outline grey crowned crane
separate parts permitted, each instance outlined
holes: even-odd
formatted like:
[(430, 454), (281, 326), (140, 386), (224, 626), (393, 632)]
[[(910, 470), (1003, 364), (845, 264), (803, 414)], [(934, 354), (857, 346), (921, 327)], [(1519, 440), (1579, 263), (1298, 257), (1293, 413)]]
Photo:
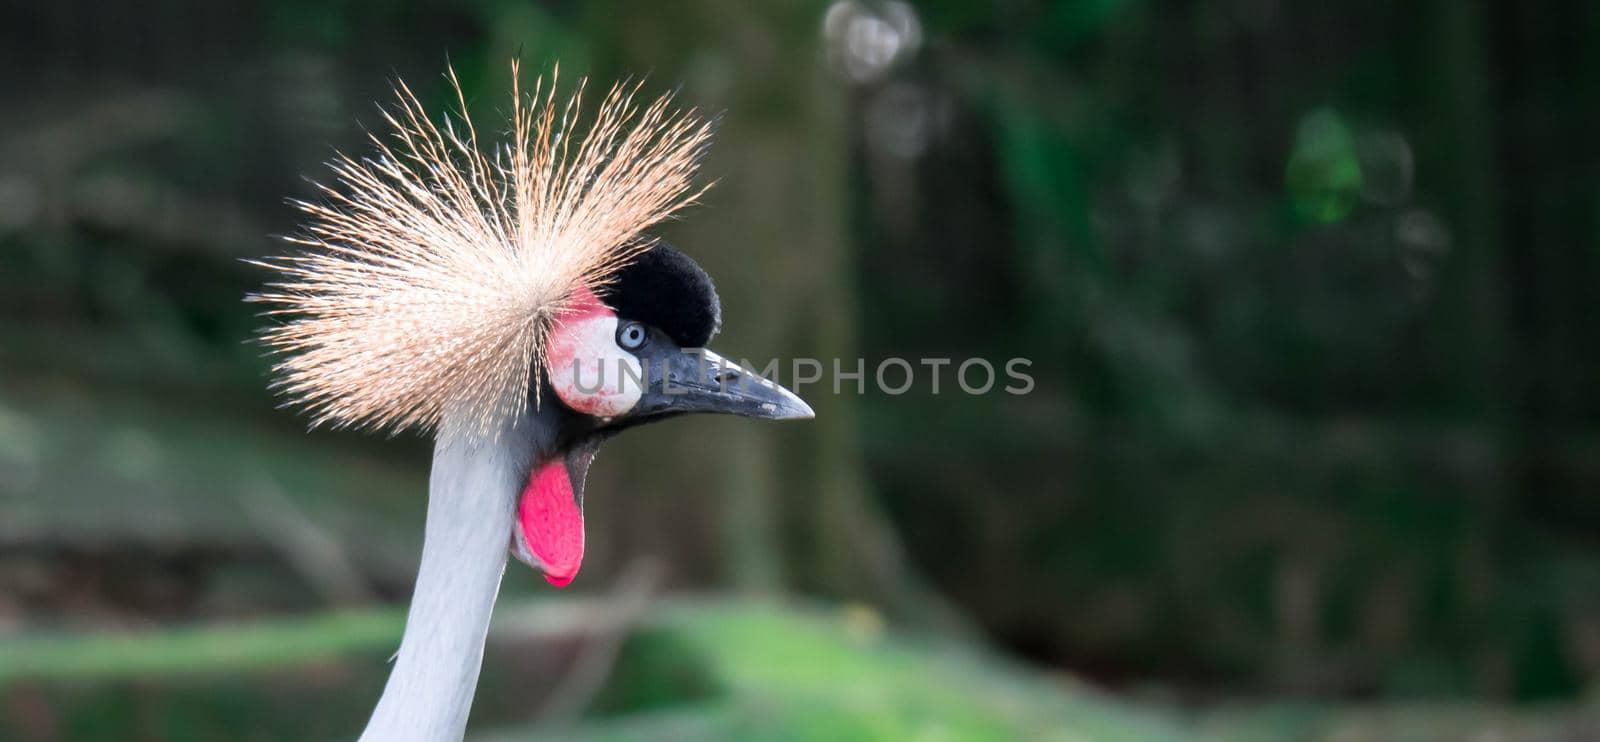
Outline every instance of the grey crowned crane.
[(514, 63), (509, 142), (483, 150), (452, 71), (460, 115), (436, 125), (404, 83), (397, 84), (398, 105), (384, 114), (392, 136), (370, 138), (376, 153), (360, 160), (338, 154), (331, 164), (338, 186), (322, 186), (319, 201), (296, 203), (306, 218), (293, 254), (261, 262), (278, 276), (253, 297), (275, 321), (262, 338), (278, 354), (276, 387), (311, 414), (313, 425), (430, 432), (435, 439), (421, 562), (400, 648), (386, 686), (361, 739), (384, 742), (461, 740), (480, 669), (487, 629), (508, 554), (533, 567), (559, 588), (575, 579), (584, 552), (584, 479), (600, 441), (629, 427), (687, 413), (721, 413), (771, 419), (810, 418), (813, 411), (798, 397), (703, 350), (720, 325), (720, 306), (710, 278), (688, 256), (643, 232), (699, 197), (691, 182), (710, 129), (695, 113), (675, 110), (667, 96), (640, 106), (636, 86), (614, 86), (591, 116), (582, 102), (583, 89), (558, 100), (554, 81), (522, 91)]

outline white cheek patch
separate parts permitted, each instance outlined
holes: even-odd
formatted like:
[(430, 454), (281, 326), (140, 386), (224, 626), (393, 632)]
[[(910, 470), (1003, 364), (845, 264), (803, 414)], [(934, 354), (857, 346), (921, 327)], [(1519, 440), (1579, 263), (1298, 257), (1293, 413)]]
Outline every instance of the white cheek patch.
[(636, 357), (616, 344), (617, 317), (611, 315), (591, 314), (561, 322), (550, 335), (547, 358), (549, 378), (556, 395), (572, 410), (598, 417), (615, 417), (632, 409), (643, 393), (641, 364)]

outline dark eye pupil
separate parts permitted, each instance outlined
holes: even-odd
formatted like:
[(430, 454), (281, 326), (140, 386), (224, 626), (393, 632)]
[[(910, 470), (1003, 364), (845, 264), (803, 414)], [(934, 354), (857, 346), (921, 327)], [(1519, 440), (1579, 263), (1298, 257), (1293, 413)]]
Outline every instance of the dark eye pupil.
[(644, 331), (640, 325), (634, 323), (624, 327), (621, 334), (621, 339), (624, 344), (630, 347), (635, 347), (643, 343), (644, 335)]

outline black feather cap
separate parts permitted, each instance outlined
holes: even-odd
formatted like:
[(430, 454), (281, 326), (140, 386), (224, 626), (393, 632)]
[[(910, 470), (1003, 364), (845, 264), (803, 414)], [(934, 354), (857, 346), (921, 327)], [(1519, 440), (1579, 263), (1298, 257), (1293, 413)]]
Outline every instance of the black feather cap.
[(721, 327), (720, 302), (710, 276), (688, 256), (664, 241), (659, 240), (651, 248), (639, 255), (617, 273), (613, 280), (598, 292), (599, 297), (622, 318), (638, 321), (660, 329), (682, 348), (704, 348)]

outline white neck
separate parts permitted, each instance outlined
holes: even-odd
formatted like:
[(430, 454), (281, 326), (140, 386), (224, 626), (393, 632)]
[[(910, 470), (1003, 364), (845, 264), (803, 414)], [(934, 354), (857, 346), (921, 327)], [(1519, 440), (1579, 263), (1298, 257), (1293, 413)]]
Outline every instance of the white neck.
[(529, 470), (533, 447), (528, 437), (529, 425), (521, 425), (492, 443), (469, 436), (440, 435), (435, 447), (421, 563), (398, 655), (384, 691), (361, 738), (362, 742), (453, 742), (462, 739), (481, 664), (489, 621), (506, 562), (514, 521), (516, 497)]

